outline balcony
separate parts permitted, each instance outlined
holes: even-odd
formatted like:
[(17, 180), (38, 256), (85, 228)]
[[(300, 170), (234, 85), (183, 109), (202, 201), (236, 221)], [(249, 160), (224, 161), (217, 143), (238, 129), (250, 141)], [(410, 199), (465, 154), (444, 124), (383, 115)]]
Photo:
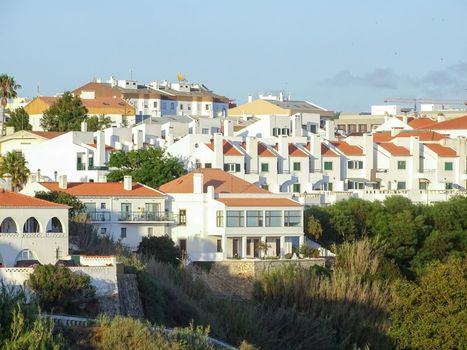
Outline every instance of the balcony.
[(118, 212), (118, 221), (133, 222), (174, 222), (177, 216), (172, 213), (168, 212)]
[(90, 166), (92, 165), (88, 166), (88, 170), (98, 170), (105, 171), (109, 170), (109, 167), (107, 166)]
[(92, 222), (106, 222), (111, 221), (111, 215), (110, 211), (90, 211), (86, 213), (91, 221)]

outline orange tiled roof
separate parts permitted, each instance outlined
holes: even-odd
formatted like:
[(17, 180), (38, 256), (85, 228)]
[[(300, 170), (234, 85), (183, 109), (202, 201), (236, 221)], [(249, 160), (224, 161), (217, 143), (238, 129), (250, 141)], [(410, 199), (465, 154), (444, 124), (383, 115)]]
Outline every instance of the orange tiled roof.
[[(226, 155), (238, 156), (242, 156), (242, 155), (229, 141), (225, 140), (223, 140), (223, 154)], [(213, 152), (214, 150), (214, 140), (211, 139), (211, 143), (205, 145), (207, 145)]]
[(287, 198), (219, 198), (216, 200), (223, 203), (229, 207), (242, 207), (246, 206), (251, 207), (285, 207), (289, 206), (302, 207), (302, 204)]
[(415, 129), (432, 129), (428, 126), (435, 124), (437, 122), (429, 118), (417, 118), (419, 119), (415, 119), (409, 122), (408, 125)]
[(338, 157), (340, 156), (324, 144), (321, 144), (321, 155), (325, 157)]
[(295, 157), (308, 157), (308, 155), (302, 150), (295, 145), (294, 144), (290, 144), (288, 145), (289, 151), (289, 155)]
[(446, 136), (432, 131), (422, 131), (415, 130), (411, 131), (403, 131), (399, 133), (392, 138), (393, 139), (400, 137), (409, 137), (414, 136), (419, 137), (420, 142), (421, 141), (438, 141), (443, 139), (447, 137)]
[(51, 202), (37, 198), (9, 191), (4, 190), (0, 190), (0, 207), (5, 208), (31, 207), (44, 208), (68, 208), (68, 206), (61, 204)]
[[(109, 145), (105, 145), (105, 150), (108, 151), (112, 151), (116, 150), (115, 148)], [(95, 143), (91, 144), (86, 144), (89, 146), (97, 149), (97, 144)]]
[(453, 149), (449, 147), (444, 146), (439, 144), (424, 144), (424, 146), (428, 148), (437, 154), (438, 156), (443, 157), (456, 157), (457, 155), (456, 151)]
[(363, 154), (363, 150), (359, 146), (351, 145), (344, 141), (334, 141), (330, 143), (343, 153), (343, 154), (351, 156), (362, 156)]
[(29, 132), (45, 138), (50, 139), (57, 137), (65, 133), (66, 132), (61, 132), (43, 131), (27, 131)]
[[(258, 150), (257, 155), (263, 157), (276, 157), (276, 156), (266, 145), (261, 142), (258, 142)], [(241, 145), (245, 150), (246, 152), (246, 143), (244, 140)]]
[(454, 119), (447, 120), (442, 122), (436, 123), (430, 126), (430, 129), (437, 130), (452, 130), (467, 129), (467, 114), (466, 116), (462, 116)]
[(193, 173), (202, 173), (204, 176), (204, 190), (205, 192), (208, 186), (214, 186), (214, 192), (219, 193), (271, 193), (258, 187), (251, 183), (237, 177), (220, 169), (211, 168), (213, 169), (201, 168), (167, 183), (159, 187), (160, 190), (166, 193), (193, 193)]
[(393, 156), (410, 156), (410, 153), (408, 149), (404, 147), (396, 145), (392, 143), (379, 143), (378, 145), (383, 148), (387, 151)]
[(131, 191), (125, 190), (122, 182), (110, 182), (106, 183), (86, 182), (71, 182), (67, 184), (67, 189), (60, 189), (57, 182), (41, 182), (41, 185), (52, 191), (59, 191), (68, 193), (77, 196), (119, 196), (126, 197), (131, 196), (140, 197), (160, 197), (165, 195), (157, 190), (138, 183), (133, 183)]
[(376, 142), (387, 142), (391, 140), (392, 138), (391, 133), (389, 132), (377, 132), (372, 134), (373, 136), (373, 141)]

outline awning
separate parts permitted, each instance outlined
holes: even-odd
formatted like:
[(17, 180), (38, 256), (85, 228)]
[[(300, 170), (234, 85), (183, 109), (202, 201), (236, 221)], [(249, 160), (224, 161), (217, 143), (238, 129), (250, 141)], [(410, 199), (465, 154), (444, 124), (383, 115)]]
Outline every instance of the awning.
[(421, 178), (420, 177), (419, 182), (430, 183), (430, 180), (426, 178)]

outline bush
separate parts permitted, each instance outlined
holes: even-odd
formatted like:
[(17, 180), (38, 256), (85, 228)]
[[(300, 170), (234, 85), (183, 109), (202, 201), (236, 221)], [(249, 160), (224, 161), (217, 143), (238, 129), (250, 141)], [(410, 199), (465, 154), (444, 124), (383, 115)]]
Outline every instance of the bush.
[(50, 265), (44, 265), (36, 267), (26, 283), (34, 292), (34, 296), (41, 308), (49, 312), (54, 311), (65, 313), (77, 314), (82, 314), (95, 313), (97, 306), (97, 302), (95, 298), (95, 289), (91, 284), (89, 276), (81, 273), (75, 273), (66, 267)]
[(138, 253), (140, 253), (144, 259), (154, 259), (157, 261), (170, 263), (177, 266), (180, 262), (181, 255), (179, 249), (168, 235), (158, 237), (143, 237), (143, 238), (138, 247)]
[(305, 243), (303, 244), (302, 244), (299, 251), (301, 255), (305, 258), (318, 258), (320, 255), (320, 253), (318, 249), (311, 247), (307, 244)]

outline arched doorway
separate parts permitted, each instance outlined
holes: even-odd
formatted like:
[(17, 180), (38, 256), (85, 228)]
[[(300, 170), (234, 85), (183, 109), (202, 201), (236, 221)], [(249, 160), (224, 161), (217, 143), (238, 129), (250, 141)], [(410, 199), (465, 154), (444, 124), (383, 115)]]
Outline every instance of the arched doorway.
[(23, 229), (23, 233), (39, 233), (40, 231), (40, 227), (39, 223), (36, 218), (32, 217), (29, 217), (24, 224)]
[(15, 222), (11, 217), (7, 217), (1, 222), (0, 227), (0, 233), (17, 233), (17, 226)]

